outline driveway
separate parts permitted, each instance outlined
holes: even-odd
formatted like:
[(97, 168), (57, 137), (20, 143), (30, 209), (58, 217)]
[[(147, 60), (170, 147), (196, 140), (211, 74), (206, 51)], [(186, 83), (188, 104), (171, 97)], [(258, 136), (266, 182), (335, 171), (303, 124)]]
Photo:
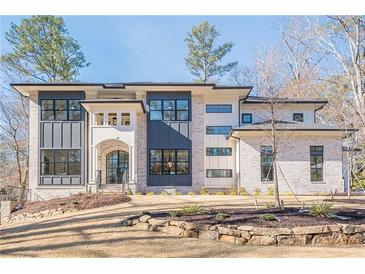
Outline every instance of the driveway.
[[(0, 233), (0, 256), (7, 257), (365, 257), (365, 250), (364, 246), (342, 247), (264, 247), (238, 246), (219, 242), (205, 241), (198, 239), (172, 237), (164, 233), (144, 231), (129, 227), (120, 227), (120, 220), (129, 215), (139, 213), (144, 210), (150, 211), (155, 210), (169, 210), (181, 207), (186, 204), (199, 204), (205, 207), (255, 207), (255, 198), (251, 197), (221, 196), (133, 196), (131, 202), (117, 205), (82, 211), (41, 219), (31, 223), (24, 223), (1, 226)], [(257, 199), (259, 206), (263, 206), (274, 198), (270, 197), (261, 197)], [(321, 197), (299, 197), (302, 202), (310, 204)], [(298, 205), (293, 197), (285, 197), (285, 204), (289, 206)]]

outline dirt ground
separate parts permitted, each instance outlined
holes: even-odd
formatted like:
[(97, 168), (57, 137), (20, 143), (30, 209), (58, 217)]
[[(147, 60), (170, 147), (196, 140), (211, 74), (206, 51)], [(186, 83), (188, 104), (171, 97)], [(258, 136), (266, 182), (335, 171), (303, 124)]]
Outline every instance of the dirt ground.
[[(147, 211), (178, 209), (188, 204), (199, 204), (207, 208), (254, 207), (254, 197), (205, 196), (134, 196), (130, 202), (117, 205), (80, 211), (38, 220), (32, 223), (25, 223), (0, 226), (0, 256), (5, 257), (365, 257), (365, 246), (339, 247), (261, 247), (239, 246), (224, 243), (174, 237), (158, 232), (141, 231), (134, 228), (120, 226), (120, 220), (129, 215), (139, 213), (143, 210)], [(323, 198), (319, 197), (299, 197), (304, 202), (308, 204)], [(273, 199), (270, 196), (258, 198), (259, 206)], [(285, 198), (286, 205), (298, 205), (292, 196)], [(364, 204), (354, 204), (346, 205), (337, 202), (336, 207), (346, 206), (363, 208)]]

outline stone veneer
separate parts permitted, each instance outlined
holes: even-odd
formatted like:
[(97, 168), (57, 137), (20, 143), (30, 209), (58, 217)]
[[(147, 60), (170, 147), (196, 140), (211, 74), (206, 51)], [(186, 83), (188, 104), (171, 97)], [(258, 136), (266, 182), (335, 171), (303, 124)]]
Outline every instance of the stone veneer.
[(230, 225), (226, 226), (218, 225), (198, 224), (182, 221), (171, 221), (153, 218), (148, 215), (141, 215), (137, 216), (132, 216), (122, 221), (121, 226), (133, 226), (139, 229), (164, 232), (172, 236), (177, 236), (221, 241), (241, 245), (270, 246), (294, 246), (317, 245), (321, 246), (365, 244), (365, 225), (352, 225), (344, 224), (316, 226), (287, 228), (267, 228), (259, 227)]
[(205, 111), (203, 95), (196, 95), (192, 94), (192, 140), (192, 186), (192, 190), (197, 192), (204, 184), (205, 177), (204, 164), (204, 154), (205, 156), (204, 147), (204, 111)]
[[(278, 163), (285, 177), (285, 179), (278, 168), (279, 193), (289, 193), (290, 191), (285, 180), (288, 182), (290, 186), (296, 194), (324, 193), (335, 192), (344, 192), (344, 185), (342, 179), (342, 166), (341, 137), (336, 137), (320, 136), (316, 137), (303, 135), (293, 135), (281, 140), (281, 145), (278, 150)], [(260, 189), (262, 194), (267, 193), (269, 187), (274, 185), (269, 182), (265, 182), (261, 181), (260, 148), (261, 145), (271, 145), (269, 138), (259, 137), (241, 137), (240, 146), (240, 160), (241, 164), (240, 168), (241, 186), (251, 195), (256, 189)], [(324, 182), (310, 182), (310, 146), (324, 146)]]

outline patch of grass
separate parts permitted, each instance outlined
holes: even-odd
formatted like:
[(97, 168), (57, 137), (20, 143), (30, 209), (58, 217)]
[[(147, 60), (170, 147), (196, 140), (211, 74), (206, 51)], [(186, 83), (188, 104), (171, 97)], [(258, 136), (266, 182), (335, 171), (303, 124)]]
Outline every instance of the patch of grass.
[(181, 212), (184, 215), (198, 215), (202, 213), (203, 213), (203, 211), (202, 207), (196, 204), (197, 205), (189, 205), (184, 207)]
[(310, 215), (317, 217), (323, 218), (328, 217), (332, 217), (333, 215), (332, 206), (333, 205), (326, 202), (317, 202), (312, 205), (309, 211)]
[(192, 196), (196, 194), (193, 192), (188, 192), (187, 195), (188, 195)]
[(253, 194), (255, 196), (260, 196), (261, 192), (262, 191), (258, 188), (256, 188)]
[(273, 196), (274, 195), (274, 191), (273, 187), (268, 187), (267, 191), (267, 195), (269, 196)]
[(221, 191), (219, 191), (214, 194), (216, 195), (226, 195), (225, 192)]
[(172, 217), (181, 217), (182, 215), (182, 213), (180, 211), (174, 210), (170, 212), (169, 211), (169, 215)]
[(220, 212), (216, 214), (215, 219), (219, 221), (222, 221), (229, 217), (229, 215), (221, 212)]
[(260, 219), (267, 221), (275, 221), (279, 219), (273, 214), (269, 213), (266, 213), (262, 215), (261, 214)]
[(199, 191), (200, 195), (209, 195), (209, 193), (207, 189), (208, 188), (202, 187), (201, 187)]
[(155, 193), (153, 192), (149, 192), (145, 195), (152, 196), (150, 195), (155, 195)]

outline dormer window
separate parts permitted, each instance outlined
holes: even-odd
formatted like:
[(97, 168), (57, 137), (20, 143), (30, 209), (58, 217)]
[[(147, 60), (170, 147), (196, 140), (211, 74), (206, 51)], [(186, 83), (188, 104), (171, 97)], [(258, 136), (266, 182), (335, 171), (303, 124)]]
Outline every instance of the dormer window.
[(293, 116), (293, 121), (300, 122), (304, 122), (304, 120), (303, 113), (294, 113)]

